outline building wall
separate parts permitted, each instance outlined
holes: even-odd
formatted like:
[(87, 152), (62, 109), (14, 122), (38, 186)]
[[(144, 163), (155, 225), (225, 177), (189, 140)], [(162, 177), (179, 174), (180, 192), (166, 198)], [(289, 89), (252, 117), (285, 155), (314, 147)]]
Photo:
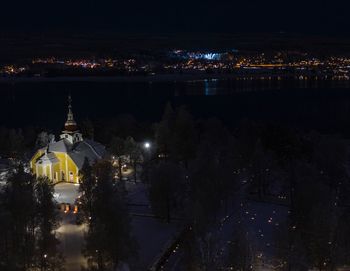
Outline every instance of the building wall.
[(59, 176), (61, 182), (63, 180), (62, 176), (62, 172), (64, 172), (64, 181), (69, 182), (73, 182), (78, 183), (78, 168), (74, 162), (70, 157), (68, 154), (64, 153), (55, 152), (56, 157), (57, 157), (60, 162), (59, 165), (60, 169)]
[(39, 157), (45, 152), (39, 150), (33, 157), (30, 163), (31, 168), (33, 173), (37, 176), (45, 176), (49, 178), (56, 183), (61, 181), (78, 183), (79, 173), (79, 169), (69, 155), (65, 153), (59, 152), (54, 152), (54, 153), (58, 160), (58, 163), (55, 163), (50, 166), (50, 164), (46, 165), (37, 165), (36, 162)]
[(40, 149), (34, 154), (34, 155), (30, 161), (30, 168), (32, 169), (32, 173), (35, 174), (37, 174), (36, 169), (36, 163), (37, 159), (43, 155), (44, 154), (44, 150)]

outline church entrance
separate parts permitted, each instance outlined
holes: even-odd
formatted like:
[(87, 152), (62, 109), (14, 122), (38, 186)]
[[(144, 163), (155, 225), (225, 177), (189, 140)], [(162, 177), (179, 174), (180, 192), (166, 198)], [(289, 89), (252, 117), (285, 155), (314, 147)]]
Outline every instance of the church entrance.
[(73, 172), (70, 171), (69, 174), (69, 180), (70, 182), (74, 182), (74, 177)]

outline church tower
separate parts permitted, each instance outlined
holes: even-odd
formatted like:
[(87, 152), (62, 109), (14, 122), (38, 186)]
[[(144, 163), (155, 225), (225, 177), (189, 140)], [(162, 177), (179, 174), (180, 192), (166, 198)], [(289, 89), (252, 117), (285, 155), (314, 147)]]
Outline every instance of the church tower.
[(77, 124), (74, 119), (72, 109), (72, 99), (70, 95), (68, 97), (68, 108), (67, 121), (65, 122), (64, 129), (61, 135), (60, 134), (60, 139), (64, 139), (68, 140), (71, 144), (74, 144), (78, 142), (83, 141), (82, 135), (79, 130)]

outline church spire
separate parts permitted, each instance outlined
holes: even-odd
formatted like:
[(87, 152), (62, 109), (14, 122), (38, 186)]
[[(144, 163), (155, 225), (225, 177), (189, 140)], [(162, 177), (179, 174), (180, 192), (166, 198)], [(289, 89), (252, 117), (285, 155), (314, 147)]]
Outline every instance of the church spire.
[(73, 144), (77, 142), (79, 142), (83, 140), (82, 135), (79, 131), (78, 128), (78, 126), (74, 119), (72, 109), (72, 99), (70, 94), (68, 97), (68, 108), (67, 119), (64, 126), (64, 130), (63, 130), (61, 135), (60, 136), (61, 139), (65, 139), (69, 141), (69, 142)]
[(70, 121), (74, 121), (72, 109), (72, 99), (70, 94), (68, 97), (68, 115), (67, 120)]
[(78, 131), (77, 123), (75, 122), (72, 110), (72, 99), (70, 94), (68, 97), (68, 108), (67, 121), (65, 123), (65, 127), (64, 125), (65, 131), (63, 132), (73, 133)]

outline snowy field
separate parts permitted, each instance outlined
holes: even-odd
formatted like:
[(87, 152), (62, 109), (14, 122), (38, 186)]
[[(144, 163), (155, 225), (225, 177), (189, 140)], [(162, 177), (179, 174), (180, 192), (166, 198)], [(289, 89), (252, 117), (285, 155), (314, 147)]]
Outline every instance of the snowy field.
[(178, 230), (178, 226), (175, 222), (169, 223), (169, 224), (161, 221), (153, 216), (148, 199), (145, 186), (141, 183), (135, 184), (130, 181), (127, 185), (127, 190), (129, 191), (128, 200), (129, 209), (132, 216), (132, 232), (138, 242), (139, 250), (137, 262), (134, 263), (136, 270), (147, 270), (160, 253), (162, 252), (168, 241), (172, 239)]
[[(220, 262), (224, 259), (228, 252), (228, 245), (234, 235), (235, 231), (245, 235), (253, 255), (254, 270), (274, 270), (275, 263), (270, 260), (275, 251), (276, 245), (276, 231), (287, 218), (288, 214), (288, 209), (283, 206), (269, 203), (265, 203), (253, 201), (245, 197), (246, 193), (244, 188), (235, 193), (232, 197), (228, 207), (227, 213), (222, 212), (220, 223), (213, 227), (210, 236), (215, 242), (214, 254)], [(180, 244), (178, 249), (174, 250), (171, 256), (169, 257), (162, 270), (181, 271), (183, 269), (180, 258), (184, 255)]]

